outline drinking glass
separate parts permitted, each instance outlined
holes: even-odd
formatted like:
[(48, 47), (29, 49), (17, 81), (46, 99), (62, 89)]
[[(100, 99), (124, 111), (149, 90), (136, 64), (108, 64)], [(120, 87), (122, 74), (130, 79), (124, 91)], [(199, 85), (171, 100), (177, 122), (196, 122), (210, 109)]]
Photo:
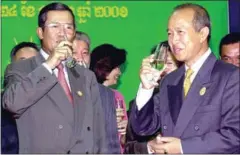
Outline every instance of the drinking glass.
[(118, 116), (117, 117), (117, 123), (123, 120), (124, 116), (119, 116), (119, 113), (123, 113), (123, 103), (121, 99), (117, 98), (116, 101), (117, 106), (116, 104), (117, 108), (116, 106), (116, 112)]
[(153, 54), (154, 54), (153, 61), (151, 64), (152, 67), (158, 70), (162, 70), (164, 67), (165, 62), (166, 64), (167, 50), (168, 50), (167, 46), (166, 46), (163, 44), (158, 44)]
[[(76, 61), (72, 56), (68, 56), (66, 60), (66, 65), (68, 68), (72, 68), (76, 65)], [(68, 41), (67, 34), (65, 28), (63, 28), (64, 34), (64, 40), (67, 41)], [(70, 49), (72, 49), (73, 50), (71, 46)]]

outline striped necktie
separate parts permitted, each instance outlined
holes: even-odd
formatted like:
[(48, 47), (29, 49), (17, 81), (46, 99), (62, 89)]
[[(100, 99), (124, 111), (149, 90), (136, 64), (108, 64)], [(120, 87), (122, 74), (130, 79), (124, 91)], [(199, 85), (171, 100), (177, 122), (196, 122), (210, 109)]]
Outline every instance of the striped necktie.
[(185, 78), (184, 81), (184, 87), (183, 85), (184, 89), (184, 97), (186, 97), (191, 86), (191, 82), (190, 78), (193, 73), (193, 70), (189, 68), (186, 72)]

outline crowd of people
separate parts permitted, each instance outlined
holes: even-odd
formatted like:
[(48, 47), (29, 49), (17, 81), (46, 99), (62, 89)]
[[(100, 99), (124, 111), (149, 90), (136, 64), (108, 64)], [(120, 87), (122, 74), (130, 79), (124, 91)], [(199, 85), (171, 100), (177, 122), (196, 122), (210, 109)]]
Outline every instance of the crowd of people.
[[(206, 9), (198, 4), (186, 3), (176, 6), (170, 16), (167, 29), (168, 38), (154, 47), (149, 55), (141, 61), (139, 76), (141, 81), (136, 96), (129, 104), (129, 110), (126, 109), (126, 103), (122, 94), (112, 87), (117, 85), (122, 72), (121, 67), (125, 64), (127, 57), (127, 51), (114, 45), (106, 43), (97, 46), (91, 51), (91, 40), (87, 33), (76, 30), (75, 17), (71, 9), (63, 3), (54, 2), (43, 7), (39, 12), (37, 34), (41, 43), (41, 48), (31, 42), (22, 42), (15, 46), (10, 53), (11, 63), (7, 66), (4, 77), (4, 91), (0, 93), (2, 97), (1, 138), (1, 153), (5, 154), (32, 153), (55, 153), (74, 154), (78, 153), (89, 154), (150, 154), (215, 153), (240, 153), (240, 108), (239, 99), (240, 33), (230, 33), (223, 37), (219, 45), (220, 60), (216, 58), (209, 46), (211, 31), (211, 23), (209, 15)], [(160, 69), (154, 67), (156, 52), (160, 47), (165, 49), (164, 62), (164, 67)]]

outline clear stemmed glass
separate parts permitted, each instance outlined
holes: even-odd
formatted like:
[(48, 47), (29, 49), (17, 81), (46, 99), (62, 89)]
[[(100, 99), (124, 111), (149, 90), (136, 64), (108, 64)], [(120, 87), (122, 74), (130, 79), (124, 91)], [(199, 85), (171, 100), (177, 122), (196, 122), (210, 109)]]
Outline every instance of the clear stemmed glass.
[(167, 52), (168, 48), (163, 44), (158, 44), (153, 54), (154, 54), (153, 61), (151, 64), (152, 67), (158, 70), (162, 70), (164, 68), (164, 64), (166, 63)]
[[(163, 70), (164, 70), (167, 56), (167, 50), (168, 50), (167, 46), (162, 43), (159, 43), (156, 47), (155, 51), (153, 53), (153, 61), (150, 63), (151, 67), (155, 69), (160, 71)], [(155, 75), (152, 73), (147, 75), (147, 80), (148, 78), (149, 82), (154, 83), (158, 82), (159, 78), (160, 75)]]

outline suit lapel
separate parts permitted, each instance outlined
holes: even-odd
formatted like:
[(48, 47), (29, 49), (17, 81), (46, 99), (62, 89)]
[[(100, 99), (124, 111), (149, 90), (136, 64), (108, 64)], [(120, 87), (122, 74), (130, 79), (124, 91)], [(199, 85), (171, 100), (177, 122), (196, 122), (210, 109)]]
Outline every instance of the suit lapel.
[[(173, 79), (169, 81), (173, 81), (167, 86), (168, 96), (168, 107), (170, 112), (172, 123), (173, 121), (173, 126), (175, 125), (178, 115), (179, 112), (181, 107), (182, 101), (181, 88), (182, 90), (182, 82), (181, 82), (184, 75), (184, 70), (185, 72), (184, 65), (182, 65), (179, 69), (172, 73), (175, 74), (170, 77)], [(167, 101), (162, 101), (165, 102)]]
[(200, 90), (201, 90), (204, 88), (206, 88), (206, 93), (208, 93), (209, 88), (211, 85), (211, 73), (213, 68), (216, 61), (215, 55), (211, 54), (210, 55), (204, 63), (202, 67), (200, 69), (194, 80), (190, 89), (187, 96), (183, 102), (183, 104), (178, 117), (174, 131), (173, 136), (180, 137), (183, 133), (185, 129), (195, 113), (198, 107), (204, 102), (205, 96), (200, 94)]
[[(58, 110), (64, 117), (71, 126), (73, 125), (73, 107), (71, 103), (69, 101), (63, 89), (59, 83), (55, 83), (57, 84), (47, 93), (47, 95), (52, 102), (57, 108)], [(36, 58), (36, 65), (38, 66), (42, 64), (45, 60), (40, 53)], [(53, 73), (53, 78), (57, 78)]]
[[(86, 110), (86, 106), (87, 102), (86, 99), (87, 95), (86, 88), (85, 89), (86, 82), (85, 78), (83, 74), (79, 74), (76, 69), (77, 66), (75, 66), (75, 67), (67, 70), (68, 72), (69, 78), (71, 89), (72, 94), (74, 103), (74, 133), (76, 133), (72, 135), (76, 135), (80, 134), (82, 127), (85, 114)], [(80, 71), (84, 72), (83, 68), (80, 68)]]
[(173, 123), (176, 124), (177, 119), (182, 105), (182, 92), (181, 94), (183, 87), (182, 89), (183, 81), (184, 76), (181, 76), (181, 78), (177, 85), (169, 85), (168, 88), (168, 98), (170, 105), (169, 103), (169, 108)]

